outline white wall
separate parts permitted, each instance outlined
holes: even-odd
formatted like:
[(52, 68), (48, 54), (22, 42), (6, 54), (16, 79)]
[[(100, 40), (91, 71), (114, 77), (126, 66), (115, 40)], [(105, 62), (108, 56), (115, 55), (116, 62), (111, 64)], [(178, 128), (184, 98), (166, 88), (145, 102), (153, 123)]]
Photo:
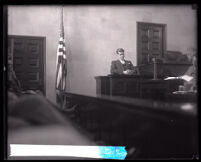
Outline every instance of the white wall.
[[(116, 59), (115, 50), (120, 47), (125, 49), (126, 58), (132, 61), (135, 66), (136, 64), (136, 53), (137, 49), (136, 44), (137, 29), (136, 31), (137, 22), (146, 22), (167, 24), (167, 50), (182, 51), (180, 52), (186, 53), (189, 47), (196, 47), (197, 23), (196, 10), (192, 10), (190, 5), (135, 5), (116, 5), (95, 5), (93, 6), (80, 5), (76, 6), (64, 6), (64, 21), (68, 63), (67, 91), (70, 92), (88, 95), (94, 95), (96, 92), (96, 85), (94, 77), (101, 75), (106, 75), (110, 73), (110, 66), (111, 60)], [(21, 35), (42, 36), (46, 37), (46, 92), (47, 96), (51, 101), (55, 102), (55, 92), (54, 87), (55, 83), (56, 59), (56, 54), (59, 36), (60, 16), (60, 12), (61, 6), (8, 6), (8, 34), (13, 35)]]

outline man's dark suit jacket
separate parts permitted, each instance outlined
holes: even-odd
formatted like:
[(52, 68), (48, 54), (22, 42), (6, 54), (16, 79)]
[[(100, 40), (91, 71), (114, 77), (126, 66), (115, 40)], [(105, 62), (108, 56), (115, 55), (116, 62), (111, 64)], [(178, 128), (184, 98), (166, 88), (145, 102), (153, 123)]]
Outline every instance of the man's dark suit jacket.
[[(111, 74), (123, 74), (124, 69), (122, 63), (121, 64), (120, 60), (114, 60), (116, 61), (112, 61), (111, 65), (111, 69), (110, 70)], [(137, 68), (133, 66), (132, 62), (127, 60), (125, 60), (125, 69), (128, 70), (126, 69), (134, 70), (134, 73), (132, 74), (139, 74), (139, 72)]]

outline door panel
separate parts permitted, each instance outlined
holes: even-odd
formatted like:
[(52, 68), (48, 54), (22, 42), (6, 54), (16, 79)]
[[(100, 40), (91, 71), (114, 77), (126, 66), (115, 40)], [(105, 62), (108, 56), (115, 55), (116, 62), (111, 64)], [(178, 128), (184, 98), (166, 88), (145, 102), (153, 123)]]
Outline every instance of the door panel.
[(152, 57), (159, 58), (162, 56), (163, 50), (162, 52), (163, 48), (163, 42), (162, 27), (152, 26), (151, 25), (149, 29), (150, 31), (150, 56)]
[(165, 25), (161, 24), (146, 23), (142, 22), (138, 22), (137, 27), (138, 31), (137, 36), (137, 65), (150, 63), (153, 57), (154, 58), (162, 58), (165, 48), (165, 41), (164, 43), (165, 37), (164, 33), (165, 27)]
[(20, 82), (23, 90), (40, 90), (45, 96), (45, 71), (44, 73), (45, 67), (45, 38), (41, 37), (37, 37), (19, 36), (9, 36), (9, 42), (13, 42), (13, 68), (16, 74), (16, 75)]

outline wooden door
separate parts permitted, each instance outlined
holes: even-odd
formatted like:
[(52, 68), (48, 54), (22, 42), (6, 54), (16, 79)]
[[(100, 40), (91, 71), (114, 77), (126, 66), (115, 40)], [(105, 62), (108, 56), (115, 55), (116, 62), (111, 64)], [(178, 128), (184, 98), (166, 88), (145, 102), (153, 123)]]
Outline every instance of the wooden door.
[(151, 62), (152, 60), (152, 58), (158, 58), (158, 59), (162, 58), (165, 50), (165, 29), (166, 25), (162, 24), (147, 23), (143, 22), (138, 22), (137, 25), (137, 65), (146, 64)]
[(25, 90), (40, 90), (45, 96), (45, 39), (44, 37), (40, 37), (20, 36), (14, 36), (10, 35), (8, 41), (8, 45), (11, 50), (13, 57), (12, 56), (13, 62), (13, 68), (19, 81), (20, 81), (22, 89)]

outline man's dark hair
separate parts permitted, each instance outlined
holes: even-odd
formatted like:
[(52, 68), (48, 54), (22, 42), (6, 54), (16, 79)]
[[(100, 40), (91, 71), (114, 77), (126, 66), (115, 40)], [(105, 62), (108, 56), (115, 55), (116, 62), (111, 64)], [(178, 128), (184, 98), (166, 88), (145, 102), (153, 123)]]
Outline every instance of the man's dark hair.
[(116, 51), (117, 55), (118, 53), (119, 52), (124, 52), (124, 49), (122, 48), (118, 48)]

